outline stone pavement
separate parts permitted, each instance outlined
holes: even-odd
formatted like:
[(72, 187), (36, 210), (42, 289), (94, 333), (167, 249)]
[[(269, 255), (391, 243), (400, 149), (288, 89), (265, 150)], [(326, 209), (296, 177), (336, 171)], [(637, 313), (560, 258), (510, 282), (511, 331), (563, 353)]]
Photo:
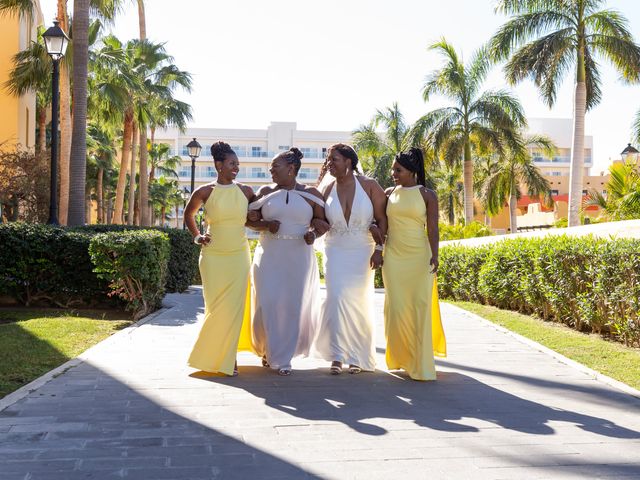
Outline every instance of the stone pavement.
[[(83, 361), (0, 413), (0, 479), (201, 479), (296, 479), (300, 478), (361, 479), (401, 479), (640, 478), (640, 399), (616, 390), (449, 305), (442, 305), (450, 357), (438, 362), (438, 382), (420, 383), (383, 370), (359, 375), (328, 376), (327, 364), (307, 359), (297, 361), (292, 377), (281, 377), (259, 366), (259, 360), (248, 354), (239, 355), (240, 377), (197, 378), (184, 364), (197, 331), (196, 315), (202, 311), (201, 292), (193, 288), (188, 294), (167, 296), (169, 308), (142, 325), (120, 332), (91, 350)], [(382, 294), (377, 294), (379, 366), (384, 366), (384, 344), (381, 326)]]

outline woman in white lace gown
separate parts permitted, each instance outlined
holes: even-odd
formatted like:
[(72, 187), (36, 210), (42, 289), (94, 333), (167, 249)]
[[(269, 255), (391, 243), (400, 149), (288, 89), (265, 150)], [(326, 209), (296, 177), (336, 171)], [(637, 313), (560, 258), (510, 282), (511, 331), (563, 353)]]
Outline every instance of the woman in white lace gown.
[(250, 215), (252, 228), (261, 230), (260, 243), (255, 252), (252, 268), (253, 290), (253, 317), (252, 324), (254, 350), (263, 357), (263, 365), (277, 370), (280, 375), (290, 375), (292, 358), (299, 355), (308, 355), (319, 316), (319, 276), (315, 253), (312, 245), (318, 234), (310, 229), (312, 218), (324, 219), (324, 201), (317, 189), (296, 183), (296, 178), (303, 155), (296, 147), (278, 155), (272, 160), (270, 171), (275, 185), (263, 186), (258, 193), (258, 200), (250, 205), (250, 210), (260, 211), (260, 217)]
[[(320, 325), (314, 341), (313, 354), (331, 362), (331, 374), (341, 374), (343, 364), (350, 364), (349, 373), (358, 373), (362, 370), (371, 371), (375, 369), (375, 354), (373, 312), (374, 270), (382, 265), (382, 239), (386, 230), (386, 198), (384, 192), (375, 180), (357, 174), (357, 153), (348, 145), (338, 144), (329, 148), (323, 172), (328, 171), (334, 180), (325, 184), (321, 189), (325, 203), (325, 215), (331, 227), (325, 238), (325, 277), (327, 294), (322, 309)], [(382, 234), (375, 241), (369, 231), (374, 220)]]

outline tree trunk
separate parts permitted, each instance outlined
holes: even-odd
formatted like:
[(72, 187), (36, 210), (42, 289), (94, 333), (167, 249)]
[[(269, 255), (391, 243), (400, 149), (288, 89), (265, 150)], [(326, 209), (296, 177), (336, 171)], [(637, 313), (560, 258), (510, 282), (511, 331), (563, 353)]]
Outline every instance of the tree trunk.
[(176, 222), (176, 229), (178, 229), (180, 228), (179, 215), (179, 206), (177, 205), (175, 206)]
[(100, 224), (106, 223), (104, 220), (104, 211), (103, 213), (104, 198), (103, 185), (104, 169), (98, 168), (96, 183), (97, 212), (97, 223)]
[(516, 214), (517, 200), (516, 195), (511, 195), (509, 199), (510, 227), (511, 233), (517, 233), (517, 212)]
[(139, 165), (140, 189), (139, 204), (140, 202), (141, 222), (141, 226), (150, 226), (150, 209), (148, 195), (149, 195), (148, 186), (148, 174), (147, 167), (148, 163), (147, 136), (146, 127), (142, 126), (140, 129), (140, 160)]
[(92, 204), (91, 197), (90, 193), (88, 193), (85, 198), (85, 216), (86, 222), (87, 224), (91, 224), (91, 216)]
[(123, 142), (121, 155), (120, 168), (116, 190), (115, 202), (113, 216), (113, 224), (120, 224), (122, 220), (126, 179), (127, 170), (129, 166), (129, 160), (131, 153), (131, 146), (133, 122), (133, 109), (129, 108), (125, 114), (123, 137)]
[(161, 211), (160, 226), (163, 227), (165, 223), (166, 213), (166, 206), (162, 204)]
[(137, 122), (134, 121), (132, 133), (132, 142), (131, 153), (129, 186), (128, 205), (127, 225), (133, 225), (136, 223), (134, 218), (135, 204), (136, 181), (135, 180), (136, 173), (137, 133), (138, 133)]
[(88, 53), (89, 9), (90, 0), (74, 0), (73, 27), (73, 125), (70, 164), (70, 179), (68, 225), (82, 225), (86, 222), (84, 205), (86, 186), (86, 151), (87, 103)]
[(46, 151), (46, 134), (47, 106), (42, 106), (38, 108), (38, 126), (37, 149), (37, 153), (44, 154)]
[(146, 40), (146, 22), (145, 11), (144, 0), (137, 0), (138, 8), (139, 20), (139, 24), (140, 40)]
[(582, 202), (583, 181), (584, 169), (584, 139), (585, 123), (586, 101), (586, 82), (577, 82), (575, 87), (574, 108), (574, 119), (573, 140), (571, 156), (569, 197), (568, 214), (568, 227), (580, 225), (580, 210)]
[(471, 152), (471, 146), (468, 138), (465, 142), (464, 151), (463, 174), (464, 200), (464, 205), (465, 225), (469, 225), (473, 221), (474, 211), (473, 173), (473, 162)]
[(448, 215), (449, 225), (454, 225), (455, 221), (454, 203), (454, 199), (452, 194), (450, 194), (448, 199), (449, 207)]
[[(58, 220), (61, 225), (67, 225), (69, 199), (70, 179), (70, 157), (72, 136), (70, 80), (69, 69), (66, 62), (63, 59), (60, 63), (60, 69), (59, 86), (60, 90), (59, 105), (60, 110), (59, 115), (59, 133), (60, 137), (59, 146), (59, 170), (60, 174), (59, 195), (59, 209)], [(69, 32), (69, 25), (66, 7), (66, 0), (58, 0), (57, 5), (57, 19), (61, 27), (65, 32)]]

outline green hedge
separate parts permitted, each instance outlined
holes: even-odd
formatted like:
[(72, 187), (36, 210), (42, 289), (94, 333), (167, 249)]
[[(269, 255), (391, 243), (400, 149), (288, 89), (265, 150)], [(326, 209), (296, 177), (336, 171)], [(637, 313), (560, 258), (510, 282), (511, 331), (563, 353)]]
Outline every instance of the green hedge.
[(192, 237), (189, 231), (175, 228), (157, 227), (150, 227), (146, 228), (126, 225), (88, 225), (74, 229), (81, 232), (103, 233), (110, 232), (118, 232), (143, 229), (148, 230), (154, 230), (167, 234), (169, 239), (171, 248), (168, 266), (168, 270), (165, 288), (168, 293), (185, 291), (191, 284), (197, 284), (199, 276), (198, 267), (199, 247), (193, 243)]
[(77, 305), (93, 306), (109, 301), (106, 295), (109, 284), (95, 275), (88, 251), (90, 241), (92, 236), (89, 232), (73, 231), (47, 225), (20, 223), (0, 224), (0, 295), (7, 296), (24, 305), (43, 304), (60, 306), (65, 308)]
[(480, 302), (539, 316), (545, 319), (564, 323), (581, 331), (609, 334), (628, 345), (640, 345), (640, 239), (606, 239), (591, 237), (548, 236), (540, 239), (508, 239), (485, 247), (446, 246), (440, 249), (439, 295), (443, 298)]
[(164, 296), (166, 279), (170, 254), (170, 246), (168, 234), (150, 230), (111, 232), (94, 235), (89, 246), (89, 252), (99, 278), (107, 280), (111, 289), (110, 296), (117, 296), (127, 303), (127, 309), (132, 310), (135, 319), (140, 318), (160, 307)]

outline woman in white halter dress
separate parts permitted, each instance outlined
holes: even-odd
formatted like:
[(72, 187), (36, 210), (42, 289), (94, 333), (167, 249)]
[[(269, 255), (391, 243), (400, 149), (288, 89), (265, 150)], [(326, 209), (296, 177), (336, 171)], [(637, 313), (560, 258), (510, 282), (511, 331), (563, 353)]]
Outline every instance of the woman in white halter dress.
[[(271, 170), (276, 186), (263, 187), (259, 193), (265, 195), (249, 206), (250, 210), (260, 210), (264, 228), (260, 236), (260, 245), (256, 248), (252, 267), (253, 345), (257, 354), (263, 357), (263, 364), (277, 370), (282, 375), (289, 375), (292, 357), (308, 354), (318, 321), (320, 302), (319, 276), (316, 257), (312, 245), (317, 235), (313, 233), (309, 234), (315, 206), (321, 211), (324, 204), (319, 192), (312, 193), (295, 182), (295, 163), (287, 164), (287, 157), (299, 163), (302, 153), (296, 148), (277, 156), (272, 163)], [(275, 225), (279, 226), (274, 234), (268, 229)]]
[[(357, 373), (361, 370), (375, 371), (375, 354), (373, 312), (374, 268), (380, 266), (381, 256), (369, 229), (375, 218), (386, 232), (385, 200), (384, 192), (374, 180), (352, 174), (357, 162), (357, 156), (351, 147), (339, 145), (346, 148), (341, 151), (333, 147), (329, 151), (329, 171), (331, 175), (340, 179), (345, 178), (350, 186), (352, 176), (355, 185), (351, 206), (346, 198), (343, 205), (340, 200), (337, 181), (333, 181), (325, 189), (325, 215), (331, 227), (325, 238), (325, 267), (326, 297), (321, 310), (321, 320), (314, 342), (312, 354), (332, 362), (331, 374), (339, 374), (342, 370), (342, 364), (350, 364), (350, 373)], [(340, 167), (332, 164), (332, 155), (343, 157), (342, 151), (356, 158), (353, 163), (346, 157), (348, 168), (341, 173)], [(371, 190), (371, 194), (364, 190), (363, 183)]]

